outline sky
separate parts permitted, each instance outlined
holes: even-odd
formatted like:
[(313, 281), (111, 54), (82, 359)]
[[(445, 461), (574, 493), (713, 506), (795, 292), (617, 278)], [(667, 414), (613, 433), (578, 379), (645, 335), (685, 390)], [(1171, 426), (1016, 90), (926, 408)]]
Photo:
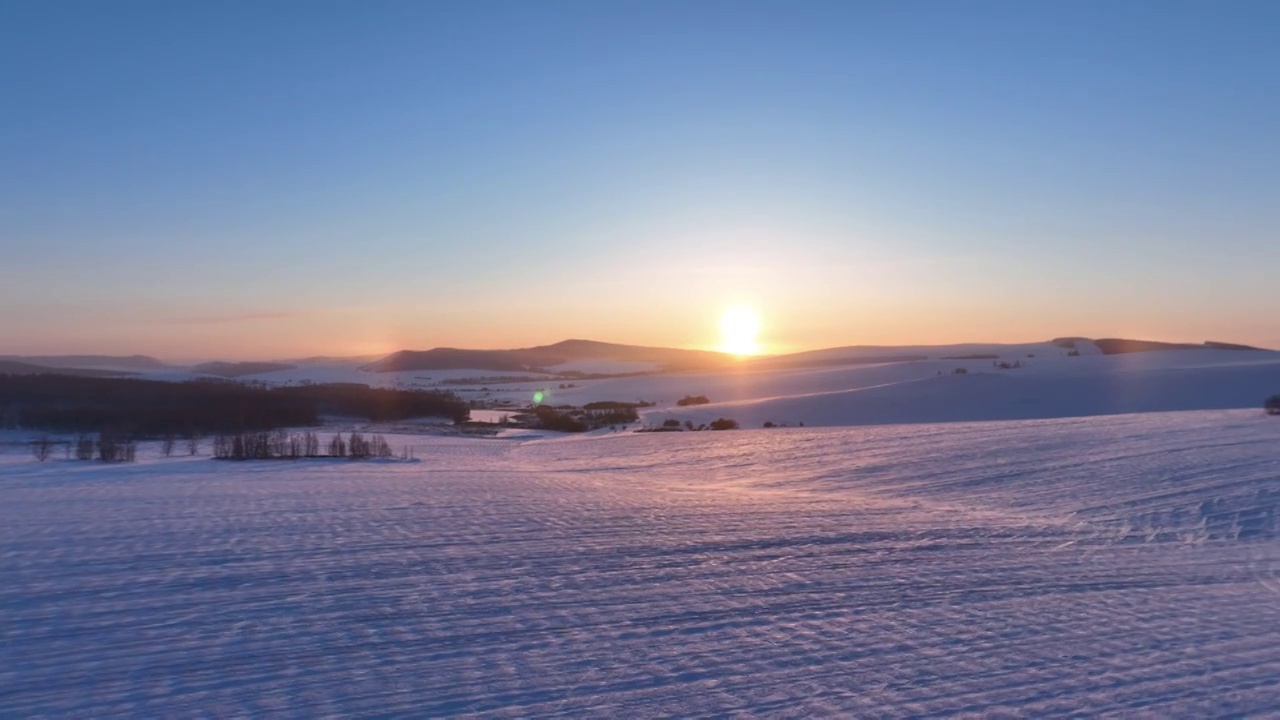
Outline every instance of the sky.
[(519, 347), (579, 339), (711, 349), (727, 307), (754, 308), (766, 351), (785, 352), (844, 345), (1032, 341), (1067, 335), (1232, 341), (1279, 347), (1280, 189), (1280, 2), (699, 1), (175, 2), (0, 0), (0, 354), (101, 353), (235, 359), (368, 354), (435, 347)]

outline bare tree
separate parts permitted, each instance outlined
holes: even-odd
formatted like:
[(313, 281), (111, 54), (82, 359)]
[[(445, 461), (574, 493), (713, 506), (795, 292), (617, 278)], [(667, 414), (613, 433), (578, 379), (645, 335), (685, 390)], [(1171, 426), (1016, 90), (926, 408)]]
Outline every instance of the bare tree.
[(32, 453), (37, 460), (43, 462), (47, 460), (51, 452), (53, 445), (53, 441), (45, 435), (31, 442)]
[(289, 457), (290, 436), (286, 430), (280, 429), (270, 435), (268, 439), (268, 446), (267, 450), (263, 456), (267, 458), (278, 457)]
[(368, 441), (358, 432), (353, 432), (350, 436), (348, 443), (348, 450), (350, 457), (360, 459), (368, 457), (370, 455)]
[(161, 451), (165, 457), (171, 457), (175, 447), (175, 436), (171, 433), (167, 433), (164, 437), (161, 444)]
[(100, 433), (97, 443), (98, 459), (103, 462), (115, 462), (123, 459), (123, 449), (122, 444), (118, 442), (111, 436), (107, 434)]
[(186, 444), (187, 450), (189, 456), (196, 456), (199, 452), (199, 437), (194, 434), (187, 438)]
[(92, 460), (94, 453), (94, 442), (92, 438), (85, 435), (81, 434), (77, 436), (75, 443), (75, 459), (85, 461)]

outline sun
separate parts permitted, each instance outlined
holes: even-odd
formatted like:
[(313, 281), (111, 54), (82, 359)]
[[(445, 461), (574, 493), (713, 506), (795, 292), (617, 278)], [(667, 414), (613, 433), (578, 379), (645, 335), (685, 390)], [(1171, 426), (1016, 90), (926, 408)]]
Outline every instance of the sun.
[(760, 349), (757, 337), (760, 330), (760, 321), (755, 311), (745, 306), (735, 306), (726, 310), (722, 316), (720, 325), (722, 337), (720, 351), (739, 356), (748, 356), (758, 354)]

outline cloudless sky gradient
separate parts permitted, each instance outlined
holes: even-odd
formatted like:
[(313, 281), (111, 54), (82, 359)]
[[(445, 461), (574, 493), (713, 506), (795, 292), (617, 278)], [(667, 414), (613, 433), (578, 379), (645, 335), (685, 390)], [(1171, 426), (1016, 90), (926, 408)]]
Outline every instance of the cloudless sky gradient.
[(0, 0), (0, 353), (139, 352), (174, 358), (253, 358), (372, 353), (437, 346), (520, 347), (578, 337), (637, 344), (714, 347), (719, 313), (737, 303), (758, 309), (768, 350), (785, 351), (842, 345), (1041, 340), (1064, 334), (1280, 345), (1280, 2), (701, 1), (107, 2)]

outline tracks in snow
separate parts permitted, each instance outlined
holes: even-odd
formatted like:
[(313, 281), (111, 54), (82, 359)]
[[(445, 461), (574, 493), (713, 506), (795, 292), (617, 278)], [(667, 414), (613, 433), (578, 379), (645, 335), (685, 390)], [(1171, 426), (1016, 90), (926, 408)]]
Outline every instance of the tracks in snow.
[(419, 465), (244, 465), (185, 461), (61, 472), (56, 464), (0, 463), (0, 697), (0, 715), (94, 717), (115, 715), (572, 716), (768, 715), (777, 716), (1129, 713), (1169, 716), (1280, 712), (1280, 554), (1271, 525), (1251, 534), (1216, 530), (1273, 505), (1277, 466), (1266, 427), (1233, 412), (1001, 424), (619, 437), (586, 442), (440, 442), (419, 448)]

